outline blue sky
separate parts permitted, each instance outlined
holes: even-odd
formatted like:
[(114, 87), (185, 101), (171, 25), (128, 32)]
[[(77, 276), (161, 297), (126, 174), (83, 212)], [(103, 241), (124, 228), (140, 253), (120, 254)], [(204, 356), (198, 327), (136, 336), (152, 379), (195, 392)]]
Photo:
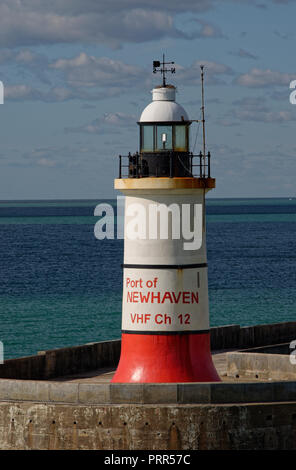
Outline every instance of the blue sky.
[[(0, 77), (5, 89), (5, 103), (0, 106), (1, 126), (0, 165), (0, 199), (30, 199), (105, 198), (114, 197), (113, 182), (118, 170), (118, 155), (138, 150), (138, 127), (136, 123), (143, 109), (151, 100), (151, 89), (160, 82), (160, 75), (152, 75), (152, 61), (161, 58), (163, 53), (176, 63), (176, 74), (169, 79), (178, 88), (177, 101), (185, 107), (191, 119), (198, 119), (200, 115), (199, 64), (205, 64), (206, 94), (207, 146), (212, 154), (212, 173), (217, 181), (217, 189), (210, 194), (214, 197), (295, 197), (296, 155), (295, 129), (296, 107), (289, 102), (289, 83), (296, 78), (295, 52), (294, 47), (296, 36), (294, 23), (296, 8), (295, 0), (164, 0), (55, 0), (48, 2), (37, 0), (2, 0), (0, 6)], [(194, 142), (197, 128), (193, 123), (191, 133)], [(200, 151), (200, 132), (195, 150)]]

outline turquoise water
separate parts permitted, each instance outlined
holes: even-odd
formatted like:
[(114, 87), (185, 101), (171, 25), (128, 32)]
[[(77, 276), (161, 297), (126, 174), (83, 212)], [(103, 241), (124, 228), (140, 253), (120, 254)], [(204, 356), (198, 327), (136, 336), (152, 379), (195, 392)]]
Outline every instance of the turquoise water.
[[(4, 343), (5, 358), (16, 357), (33, 354), (41, 350), (81, 344), (120, 337), (121, 312), (122, 272), (123, 240), (96, 240), (93, 231), (97, 218), (93, 216), (95, 206), (102, 201), (0, 201), (0, 340)], [(209, 274), (210, 321), (212, 326), (237, 323), (243, 325), (295, 320), (296, 289), (295, 258), (296, 199), (207, 199), (207, 238)]]

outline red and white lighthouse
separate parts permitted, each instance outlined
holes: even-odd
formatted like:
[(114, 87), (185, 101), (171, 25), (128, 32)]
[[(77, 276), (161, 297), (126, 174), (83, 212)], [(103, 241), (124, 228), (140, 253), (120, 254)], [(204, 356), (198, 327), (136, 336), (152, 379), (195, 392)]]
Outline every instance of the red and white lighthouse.
[[(215, 179), (210, 177), (210, 155), (205, 153), (205, 143), (196, 160), (189, 148), (189, 130), (192, 122), (183, 107), (175, 101), (176, 87), (166, 84), (167, 63), (154, 62), (154, 73), (160, 67), (163, 77), (162, 85), (152, 90), (153, 101), (143, 110), (139, 121), (140, 139), (140, 151), (128, 157), (128, 175), (124, 178), (121, 169), (122, 157), (120, 157), (120, 176), (115, 181), (115, 188), (125, 195), (125, 229), (123, 275), (122, 331), (121, 355), (120, 361), (112, 382), (130, 383), (207, 382), (220, 380), (213, 363), (210, 348), (205, 216), (205, 194), (215, 187)], [(202, 123), (204, 132), (203, 72), (202, 67)], [(198, 175), (194, 174), (197, 167)]]

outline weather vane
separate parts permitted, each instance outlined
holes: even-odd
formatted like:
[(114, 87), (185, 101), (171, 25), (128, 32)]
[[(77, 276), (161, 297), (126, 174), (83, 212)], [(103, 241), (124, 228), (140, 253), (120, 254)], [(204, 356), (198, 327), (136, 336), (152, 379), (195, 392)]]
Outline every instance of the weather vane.
[[(167, 86), (166, 85), (166, 78), (165, 74), (168, 72), (175, 73), (175, 69), (176, 68), (172, 67), (169, 69), (165, 68), (166, 65), (174, 64), (174, 62), (165, 62), (165, 56), (163, 53), (163, 60), (162, 62), (158, 61), (153, 61), (153, 73), (161, 72), (161, 73), (163, 77), (163, 87)], [(157, 69), (160, 67), (161, 67), (159, 70)]]

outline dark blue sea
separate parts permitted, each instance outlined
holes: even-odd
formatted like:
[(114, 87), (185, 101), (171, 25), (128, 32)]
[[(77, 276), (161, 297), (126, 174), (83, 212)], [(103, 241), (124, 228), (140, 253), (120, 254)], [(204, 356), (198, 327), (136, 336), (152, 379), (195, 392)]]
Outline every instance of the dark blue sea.
[[(120, 338), (121, 310), (123, 241), (118, 239), (99, 241), (94, 237), (94, 226), (98, 218), (93, 216), (96, 205), (102, 201), (42, 201), (0, 202), (0, 340), (4, 345), (5, 359), (34, 354), (39, 350), (51, 349), (116, 338)], [(207, 240), (209, 272), (210, 326), (232, 324), (248, 325), (296, 320), (296, 235), (296, 199), (207, 199)], [(116, 201), (107, 201), (115, 206)]]

